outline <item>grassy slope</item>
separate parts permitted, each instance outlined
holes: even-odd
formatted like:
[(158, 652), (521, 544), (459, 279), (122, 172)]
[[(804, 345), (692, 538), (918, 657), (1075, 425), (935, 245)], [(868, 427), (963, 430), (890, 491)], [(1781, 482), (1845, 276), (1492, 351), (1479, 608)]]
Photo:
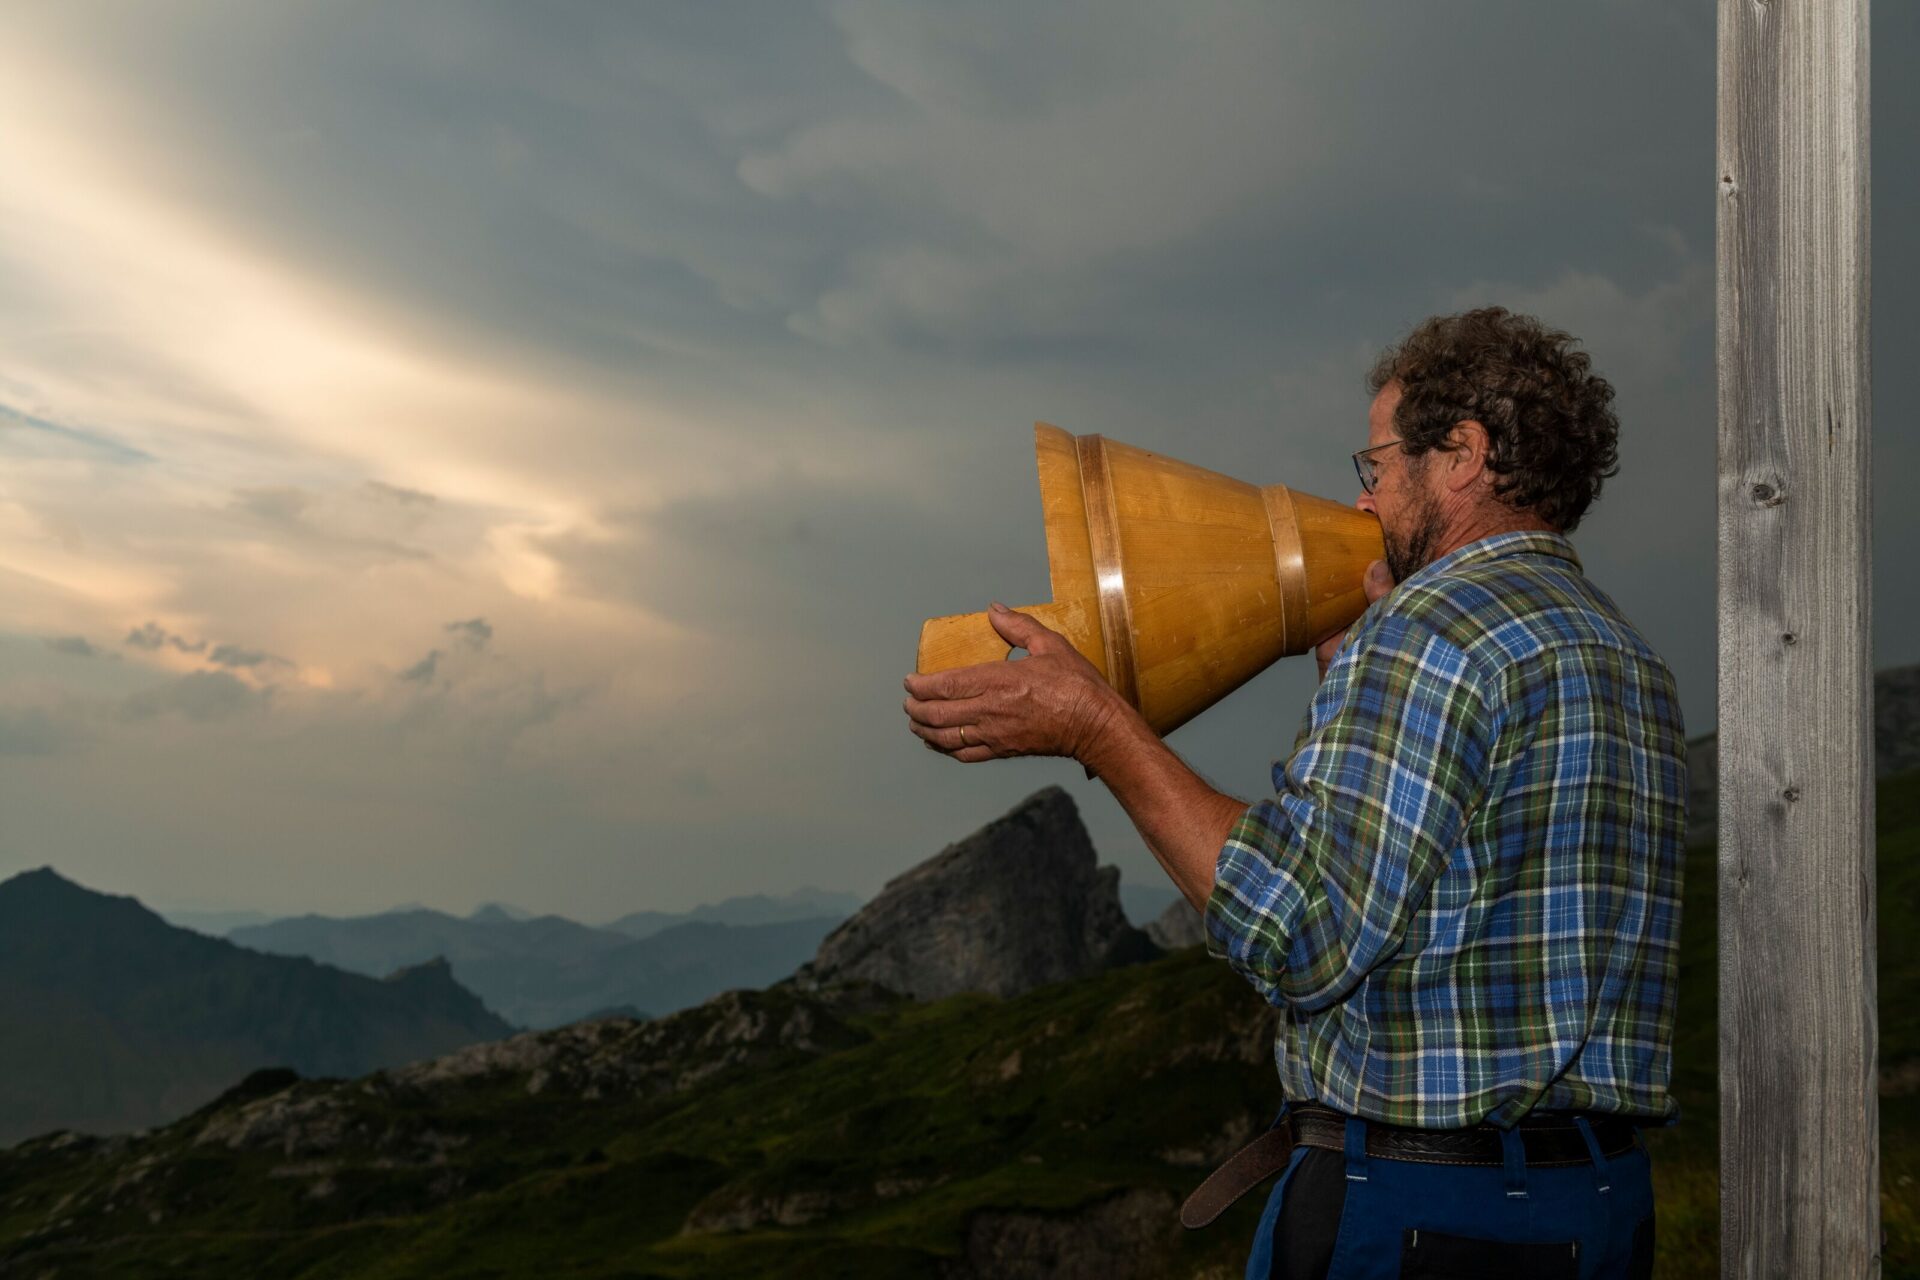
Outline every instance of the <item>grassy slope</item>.
[[(981, 1207), (1071, 1208), (1118, 1188), (1148, 1186), (1182, 1197), (1202, 1172), (1167, 1165), (1152, 1154), (1218, 1131), (1229, 1116), (1263, 1116), (1273, 1104), (1274, 1076), (1262, 1034), (1222, 1037), (1222, 1027), (1247, 1028), (1264, 1008), (1244, 984), (1196, 950), (1094, 979), (1047, 988), (1010, 1002), (970, 996), (878, 1015), (869, 1044), (700, 1087), (678, 1103), (653, 1107), (528, 1096), (519, 1080), (478, 1089), (433, 1109), (433, 1128), (470, 1139), (450, 1153), (450, 1170), (466, 1180), (454, 1203), (434, 1208), (433, 1174), (361, 1169), (333, 1174), (334, 1193), (318, 1203), (304, 1198), (318, 1178), (289, 1173), (277, 1154), (186, 1153), (187, 1125), (166, 1133), (147, 1151), (173, 1168), (164, 1203), (192, 1195), (197, 1205), (156, 1225), (132, 1191), (113, 1216), (88, 1215), (87, 1239), (41, 1253), (62, 1275), (486, 1276), (925, 1275), (935, 1258), (959, 1253), (966, 1214)], [(732, 1234), (675, 1235), (689, 1209), (723, 1185), (729, 1197), (801, 1190), (844, 1199), (847, 1207), (816, 1224)], [(0, 1253), (26, 1229), (46, 1221), (60, 1197), (103, 1176), (97, 1164), (49, 1152), (0, 1175)], [(1239, 1259), (1260, 1207), (1251, 1195), (1211, 1231), (1181, 1242), (1192, 1261)], [(873, 1194), (879, 1178), (928, 1181), (917, 1193), (883, 1199)], [(376, 1225), (351, 1221), (368, 1211), (397, 1214)], [(1193, 1046), (1211, 1043), (1218, 1061), (1195, 1060)]]
[[(113, 1206), (31, 1257), (62, 1275), (363, 1277), (444, 1276), (668, 1277), (781, 1275), (918, 1276), (961, 1250), (966, 1216), (980, 1207), (1071, 1209), (1123, 1187), (1160, 1188), (1177, 1200), (1202, 1174), (1157, 1160), (1155, 1151), (1194, 1144), (1234, 1117), (1265, 1116), (1277, 1102), (1271, 1064), (1249, 1027), (1266, 1012), (1247, 987), (1196, 949), (1149, 964), (1003, 1001), (971, 996), (877, 1014), (864, 1025), (874, 1038), (849, 1050), (714, 1080), (671, 1102), (647, 1104), (528, 1094), (519, 1079), (478, 1086), (426, 1105), (356, 1094), (355, 1106), (392, 1127), (427, 1123), (456, 1141), (441, 1168), (377, 1169), (372, 1150), (325, 1174), (278, 1155), (190, 1149), (188, 1124), (158, 1134), (110, 1162), (46, 1151), (0, 1158), (0, 1273), (38, 1275), (41, 1268), (10, 1251), (27, 1231), (58, 1218), (63, 1195), (121, 1180)], [(1652, 1137), (1661, 1216), (1661, 1276), (1717, 1275), (1713, 851), (1690, 854), (1676, 1075), (1684, 1123)], [(1920, 1062), (1913, 997), (1920, 974), (1920, 773), (1882, 782), (1879, 902), (1883, 1063)], [(1920, 1274), (1920, 1096), (1882, 1099), (1887, 1276)], [(799, 1193), (831, 1206), (817, 1220), (738, 1233), (677, 1234), (693, 1207)], [(1254, 1193), (1204, 1233), (1178, 1234), (1176, 1274), (1237, 1274), (1263, 1196)], [(908, 1190), (877, 1195), (884, 1179)]]

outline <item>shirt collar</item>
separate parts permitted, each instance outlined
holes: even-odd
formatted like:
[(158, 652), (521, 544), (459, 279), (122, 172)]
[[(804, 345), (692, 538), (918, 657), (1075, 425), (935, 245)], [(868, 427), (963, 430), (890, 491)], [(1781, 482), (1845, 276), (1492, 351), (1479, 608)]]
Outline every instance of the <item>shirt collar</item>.
[(1409, 583), (1445, 574), (1470, 564), (1526, 555), (1551, 557), (1569, 562), (1576, 571), (1583, 571), (1583, 566), (1571, 542), (1562, 534), (1544, 530), (1519, 530), (1495, 534), (1459, 547), (1418, 570), (1407, 579)]

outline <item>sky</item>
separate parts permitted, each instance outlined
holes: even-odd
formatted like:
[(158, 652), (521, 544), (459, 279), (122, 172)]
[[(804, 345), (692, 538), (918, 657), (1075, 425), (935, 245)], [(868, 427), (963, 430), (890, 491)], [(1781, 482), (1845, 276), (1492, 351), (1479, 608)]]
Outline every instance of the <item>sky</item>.
[[(1112, 797), (1066, 759), (955, 765), (909, 735), (899, 702), (923, 618), (1049, 598), (1030, 424), (1101, 434), (1247, 479), (1353, 501), (1372, 358), (1424, 317), (1497, 302), (1573, 333), (1617, 391), (1622, 467), (1574, 538), (1589, 573), (1673, 666), (1692, 733), (1714, 722), (1713, 4), (1059, 3), (260, 4), (130, 2), (0, 9), (0, 687), (0, 876), (38, 866), (160, 906), (353, 913), (413, 900), (458, 911), (494, 898), (587, 920), (812, 885), (867, 894), (1049, 783), (1075, 795), (1102, 855), (1132, 883), (1168, 884)], [(1920, 467), (1912, 421), (1920, 264), (1920, 89), (1898, 72), (1920, 54), (1920, 9), (1879, 4), (1874, 19), (1875, 661), (1920, 661), (1920, 594), (1907, 567), (1920, 515), (1899, 489)], [(1215, 785), (1249, 800), (1267, 793), (1315, 682), (1308, 657), (1284, 660), (1168, 740)]]

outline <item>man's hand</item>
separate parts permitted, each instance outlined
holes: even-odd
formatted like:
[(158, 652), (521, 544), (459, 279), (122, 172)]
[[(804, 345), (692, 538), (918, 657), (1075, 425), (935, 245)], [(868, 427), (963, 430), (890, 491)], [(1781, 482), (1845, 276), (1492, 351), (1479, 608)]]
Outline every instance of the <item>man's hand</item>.
[(1062, 636), (1031, 617), (995, 602), (988, 612), (993, 627), (1010, 646), (1026, 649), (1026, 658), (906, 677), (908, 727), (930, 747), (966, 764), (1004, 757), (1035, 755), (1071, 756), (1084, 764), (1115, 716), (1131, 711), (1090, 662)]
[(1027, 649), (1028, 657), (905, 678), (910, 729), (933, 749), (966, 763), (1019, 755), (1071, 755), (1108, 786), (1177, 887), (1196, 910), (1206, 910), (1219, 853), (1234, 824), (1246, 812), (1246, 803), (1214, 790), (1171, 751), (1133, 707), (1124, 701), (1067, 639), (1034, 619), (995, 603), (988, 613), (993, 627), (1010, 645)]
[[(1385, 561), (1376, 559), (1369, 564), (1363, 580), (1364, 589), (1370, 605), (1389, 593), (1395, 585)], [(1317, 642), (1314, 651), (1318, 666), (1320, 679), (1324, 679), (1329, 666), (1342, 644), (1349, 628), (1343, 628), (1327, 635)]]

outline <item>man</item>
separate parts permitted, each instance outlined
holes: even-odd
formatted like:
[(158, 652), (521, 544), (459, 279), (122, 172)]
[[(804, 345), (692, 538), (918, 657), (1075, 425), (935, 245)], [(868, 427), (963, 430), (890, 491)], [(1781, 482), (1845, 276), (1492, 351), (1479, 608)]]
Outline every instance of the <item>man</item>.
[(1568, 335), (1497, 307), (1426, 320), (1375, 365), (1358, 504), (1380, 517), (1387, 559), (1369, 567), (1367, 613), (1316, 649), (1323, 676), (1290, 758), (1274, 767), (1275, 797), (1251, 805), (1216, 791), (1182, 762), (1059, 635), (995, 604), (994, 626), (1026, 659), (907, 678), (909, 727), (931, 747), (964, 762), (1030, 754), (1071, 755), (1107, 783), (1177, 887), (1204, 916), (1208, 945), (1283, 1011), (1275, 1052), (1286, 1102), (1271, 1134), (1202, 1188), (1218, 1203), (1284, 1162), (1249, 1257), (1248, 1276), (1637, 1276), (1651, 1274), (1653, 1210), (1648, 1163), (1632, 1125), (1667, 1122), (1686, 790), (1683, 724), (1670, 672), (1608, 598), (1584, 577), (1568, 535), (1617, 467), (1612, 393)]

